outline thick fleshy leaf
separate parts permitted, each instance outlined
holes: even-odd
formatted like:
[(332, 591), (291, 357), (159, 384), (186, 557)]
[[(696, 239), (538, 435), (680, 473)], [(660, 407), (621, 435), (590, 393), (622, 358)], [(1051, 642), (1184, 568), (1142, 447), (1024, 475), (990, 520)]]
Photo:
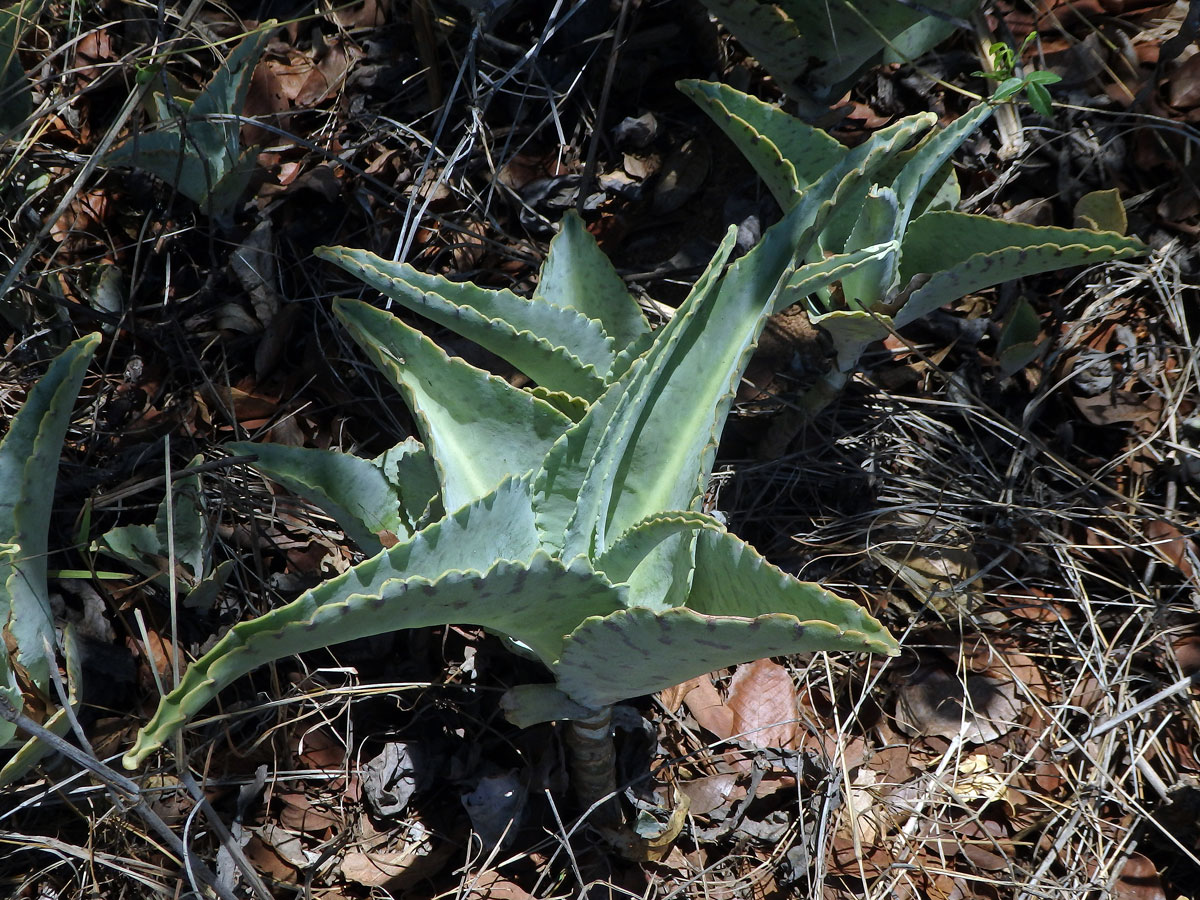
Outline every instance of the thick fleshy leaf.
[(402, 536), (408, 533), (407, 523), (400, 513), (402, 501), (378, 465), (373, 462), (350, 454), (276, 444), (260, 444), (242, 442), (225, 445), (227, 451), (236, 455), (257, 455), (258, 459), (250, 465), (294, 493), (310, 501), (333, 518), (359, 547), (368, 552), (376, 552), (380, 547), (379, 532), (386, 531)]
[(468, 282), (454, 282), (441, 276), (422, 273), (407, 264), (388, 261), (366, 251), (334, 247), (318, 247), (314, 255), (333, 262), (398, 303), (471, 340), (512, 364), (543, 387), (592, 400), (601, 392), (617, 351), (613, 342), (597, 322), (574, 310), (520, 297), (509, 290), (486, 290)]
[(893, 237), (901, 238), (919, 207), (927, 207), (928, 203), (921, 203), (922, 195), (931, 184), (937, 184), (953, 152), (984, 122), (992, 115), (993, 107), (986, 103), (980, 103), (970, 109), (948, 126), (934, 132), (909, 156), (891, 184), (898, 198), (899, 210), (897, 218), (897, 230)]
[(371, 463), (379, 469), (390, 486), (392, 496), (398, 500), (398, 512), (409, 534), (414, 533), (444, 515), (438, 471), (433, 459), (424, 446), (414, 438), (408, 438), (376, 457)]
[(848, 373), (854, 369), (864, 349), (870, 344), (886, 337), (894, 328), (891, 318), (883, 314), (859, 310), (836, 310), (828, 313), (810, 315), (810, 321), (826, 331), (833, 342), (837, 360), (835, 370), (842, 373)]
[(165, 697), (123, 762), (132, 769), (233, 680), (265, 662), (334, 643), (402, 628), (454, 623), (477, 624), (521, 640), (548, 662), (558, 657), (562, 638), (581, 618), (621, 607), (624, 593), (585, 566), (566, 566), (538, 551), (527, 480), (507, 481), (493, 494), (307, 592), (288, 605), (235, 626), (208, 653), (190, 667), (178, 687)]
[[(22, 668), (35, 690), (48, 691), (55, 643), (54, 623), (47, 588), (47, 535), (62, 446), (86, 368), (102, 337), (97, 333), (76, 340), (50, 364), (45, 374), (29, 391), (0, 443), (0, 628), (5, 642), (0, 647), (0, 690), (18, 711), (24, 705), (15, 669)], [(15, 726), (0, 720), (0, 746), (15, 735)]]
[[(851, 309), (873, 309), (886, 299), (898, 279), (899, 257), (898, 240), (892, 252), (876, 254), (863, 260), (861, 264), (846, 272), (842, 279), (844, 302)], [(860, 208), (859, 218), (850, 234), (846, 249), (851, 252), (898, 239), (898, 218), (900, 214), (896, 193), (890, 188), (876, 185), (869, 190)]]
[[(797, 261), (807, 255), (824, 220), (840, 201), (857, 193), (865, 179), (893, 153), (933, 123), (932, 115), (909, 118), (877, 133), (803, 194), (800, 202), (765, 234), (762, 241), (718, 280), (719, 264), (732, 245), (731, 235), (670, 322), (656, 336), (653, 346), (556, 446), (535, 480), (535, 502), (545, 541), (555, 547), (560, 533), (564, 558), (603, 553), (608, 539), (658, 512), (692, 508), (708, 478), (723, 422), (743, 371), (759, 335)], [(660, 547), (663, 566), (677, 572), (677, 560)]]
[(388, 313), (358, 301), (339, 299), (334, 302), (334, 310), (383, 374), (400, 390), (416, 418), (425, 444), (441, 474), (444, 507), (454, 509), (490, 493), (503, 478), (522, 474), (537, 464), (572, 423), (567, 417), (530, 394), (447, 354), (425, 336)]
[(657, 612), (638, 606), (586, 621), (567, 640), (555, 671), (560, 689), (580, 705), (597, 707), (660, 690), (715, 669), (768, 656), (814, 651), (897, 652), (897, 644), (878, 622), (860, 607), (812, 583), (801, 582), (770, 565), (750, 547), (728, 533), (704, 529), (697, 534), (696, 569), (687, 607)]
[[(223, 118), (240, 113), (243, 109), (254, 71), (276, 24), (275, 20), (267, 20), (253, 33), (244, 38), (230, 54), (224, 63), (192, 104), (188, 118), (201, 121), (203, 125), (224, 135), (224, 144), (236, 149), (240, 122)], [(219, 117), (208, 121), (205, 116)]]
[(578, 215), (572, 209), (563, 217), (559, 232), (551, 241), (546, 259), (541, 271), (534, 299), (575, 310), (589, 319), (598, 321), (618, 352), (624, 349), (636, 339), (650, 330), (644, 315), (606, 255), (600, 249)]
[[(666, 335), (646, 356), (646, 366), (636, 378), (644, 385), (640, 409), (629, 409), (630, 441), (618, 451), (620, 459), (603, 489), (607, 496), (601, 508), (608, 510), (604, 533), (613, 536), (662, 510), (681, 510), (693, 507), (708, 480), (724, 421), (741, 377), (769, 315), (775, 310), (781, 291), (800, 262), (807, 257), (827, 216), (847, 197), (856, 196), (875, 168), (929, 124), (929, 119), (915, 117), (879, 131), (865, 148), (856, 148), (818, 182), (804, 192), (799, 203), (779, 222), (767, 231), (758, 245), (731, 266), (714, 290), (695, 291), (664, 330), (679, 328), (678, 332)], [(606, 544), (603, 540), (595, 545), (602, 550)]]
[(1037, 247), (1043, 245), (1080, 246), (1092, 249), (1110, 248), (1119, 253), (1121, 258), (1146, 252), (1146, 245), (1136, 238), (1109, 232), (1032, 225), (965, 213), (942, 211), (925, 215), (913, 221), (904, 237), (902, 248), (902, 278), (906, 283), (914, 274), (943, 272), (975, 255), (1000, 249)]
[(895, 240), (886, 242), (851, 252), (829, 256), (818, 262), (808, 263), (800, 267), (788, 280), (775, 306), (775, 313), (815, 295), (817, 299), (809, 304), (810, 315), (825, 309), (826, 301), (822, 289), (853, 272), (863, 264), (898, 252), (899, 244)]
[(582, 617), (613, 609), (622, 593), (582, 564), (568, 566), (540, 552), (526, 562), (501, 560), (482, 571), (449, 569), (434, 577), (396, 575), (371, 588), (360, 587), (356, 571), (371, 560), (305, 594), (291, 604), (231, 629), (213, 649), (189, 668), (179, 687), (165, 698), (123, 761), (132, 769), (233, 680), (269, 661), (337, 643), (399, 629), (458, 623), (473, 624), (519, 639), (548, 661), (559, 652), (563, 634)]
[[(923, 7), (889, 0), (779, 0), (775, 3), (752, 0), (704, 0), (706, 6), (727, 27), (787, 92), (798, 99), (828, 103), (844, 92), (865, 68), (874, 63), (887, 50), (895, 58), (912, 61), (945, 37), (947, 24), (924, 25), (930, 17)], [(970, 15), (976, 0), (950, 0), (937, 4), (938, 9), (960, 18)]]
[(1110, 232), (1035, 226), (960, 213), (938, 212), (919, 217), (910, 227), (902, 248), (902, 279), (921, 272), (934, 273), (927, 283), (912, 293), (894, 318), (899, 328), (973, 291), (1021, 277), (1108, 260), (1128, 258), (1147, 252), (1143, 242)]
[(783, 209), (790, 209), (797, 201), (800, 190), (818, 180), (846, 154), (846, 148), (828, 134), (805, 123), (779, 108), (723, 84), (696, 80), (677, 82), (677, 87), (700, 106), (733, 142), (754, 168)]
[(670, 537), (680, 534), (694, 534), (705, 528), (720, 531), (725, 530), (716, 519), (702, 512), (686, 511), (664, 512), (637, 524), (622, 534), (595, 560), (594, 567), (614, 583), (625, 583), (654, 548)]

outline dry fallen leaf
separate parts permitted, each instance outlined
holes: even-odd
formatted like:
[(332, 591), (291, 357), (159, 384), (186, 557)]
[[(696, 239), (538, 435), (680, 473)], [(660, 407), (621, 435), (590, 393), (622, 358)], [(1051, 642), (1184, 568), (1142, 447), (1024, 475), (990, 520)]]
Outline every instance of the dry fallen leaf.
[(1020, 708), (1012, 681), (1000, 681), (984, 675), (960, 675), (937, 665), (921, 665), (901, 682), (897, 690), (896, 723), (909, 736), (954, 738), (961, 732), (966, 743), (987, 743), (1012, 730), (1016, 726)]
[(732, 715), (730, 724), (733, 733), (746, 743), (759, 747), (796, 748), (798, 738), (797, 729), (798, 711), (795, 687), (791, 677), (784, 668), (768, 659), (763, 659), (738, 667), (733, 676), (725, 703)]

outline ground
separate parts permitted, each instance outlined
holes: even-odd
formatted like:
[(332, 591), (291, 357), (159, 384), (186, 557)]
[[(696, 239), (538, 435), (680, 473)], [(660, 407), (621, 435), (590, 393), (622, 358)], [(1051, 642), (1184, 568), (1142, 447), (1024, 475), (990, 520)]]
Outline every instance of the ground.
[[(570, 793), (560, 726), (511, 727), (498, 710), (499, 692), (539, 671), (479, 628), (401, 631), (284, 660), (240, 680), (127, 785), (80, 767), (84, 755), (114, 766), (158, 703), (159, 687), (227, 630), (363, 559), (332, 520), (223, 451), (235, 439), (344, 450), (369, 458), (416, 431), (416, 424), (329, 311), (333, 296), (379, 297), (312, 255), (318, 245), (358, 246), (460, 279), (529, 294), (556, 223), (573, 206), (657, 323), (682, 299), (728, 225), (750, 244), (781, 212), (748, 163), (674, 83), (683, 77), (719, 80), (796, 111), (798, 103), (698, 2), (440, 4), (248, 2), (142, 5), (29, 3), (2, 129), (5, 359), (0, 367), (0, 420), (10, 421), (53, 356), (79, 334), (101, 332), (62, 450), (50, 526), (48, 567), (68, 672), (83, 695), (74, 755), (52, 757), (0, 790), (1, 893), (26, 898), (186, 896), (196, 882), (154, 820), (181, 839), (234, 896), (873, 898), (1196, 897), (1200, 885), (1197, 513), (1196, 231), (1200, 208), (1192, 149), (1200, 99), (1194, 8), (1124, 2), (997, 4), (912, 64), (877, 64), (829, 103), (822, 120), (847, 145), (907, 114), (929, 110), (949, 124), (987, 91), (983, 48), (1036, 31), (1025, 65), (1060, 75), (1050, 119), (1020, 103), (1015, 146), (989, 125), (954, 157), (965, 210), (1069, 228), (1089, 192), (1118, 188), (1130, 232), (1152, 248), (1145, 257), (1011, 282), (948, 307), (871, 347), (850, 385), (812, 422), (788, 417), (789, 401), (828, 360), (828, 345), (801, 315), (773, 319), (724, 434), (707, 502), (776, 565), (869, 607), (901, 642), (899, 658), (822, 654), (756, 661), (617, 708), (620, 771), (637, 803), (677, 813), (680, 835), (649, 860), (626, 860), (596, 839)], [(240, 126), (245, 186), (197, 199), (173, 188), (170, 168), (103, 154), (195, 99), (247, 33), (278, 19), (257, 56)], [(97, 548), (114, 527), (152, 523), (168, 482), (191, 504), (201, 570), (223, 569), (223, 586), (170, 613), (170, 582)], [(512, 380), (521, 377), (476, 348), (431, 328), (446, 349)], [(1005, 332), (1021, 310), (1032, 331), (1016, 364)]]

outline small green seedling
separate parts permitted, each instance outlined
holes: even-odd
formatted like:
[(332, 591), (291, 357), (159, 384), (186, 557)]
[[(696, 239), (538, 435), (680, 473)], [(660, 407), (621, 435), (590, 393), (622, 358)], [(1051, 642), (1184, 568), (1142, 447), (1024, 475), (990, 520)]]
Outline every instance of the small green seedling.
[(1010, 46), (1002, 42), (994, 42), (989, 49), (993, 62), (993, 72), (976, 71), (973, 76), (991, 79), (999, 82), (990, 99), (992, 103), (999, 103), (1009, 99), (1024, 91), (1030, 104), (1039, 114), (1048, 119), (1053, 117), (1052, 100), (1046, 86), (1063, 80), (1057, 74), (1046, 71), (1034, 71), (1018, 77), (1014, 74), (1019, 61), (1025, 50), (1037, 37), (1037, 32), (1029, 32), (1018, 51), (1014, 52)]

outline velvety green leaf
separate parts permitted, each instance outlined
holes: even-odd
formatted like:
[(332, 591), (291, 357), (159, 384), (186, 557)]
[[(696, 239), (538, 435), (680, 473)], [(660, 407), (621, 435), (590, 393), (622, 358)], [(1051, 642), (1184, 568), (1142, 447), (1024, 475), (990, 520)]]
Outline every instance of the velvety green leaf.
[(786, 113), (781, 109), (723, 84), (696, 80), (676, 82), (679, 90), (695, 101), (732, 141), (755, 169), (782, 208), (790, 209), (798, 199), (798, 191), (818, 180), (845, 155), (847, 149), (826, 133)]
[[(574, 310), (591, 320), (598, 321), (618, 352), (623, 350), (640, 336), (649, 332), (649, 326), (641, 309), (605, 254), (600, 249), (576, 212), (571, 209), (562, 219), (559, 232), (551, 241), (534, 297), (555, 306)], [(602, 365), (585, 357), (603, 373), (608, 373), (610, 362)], [(562, 345), (574, 348), (575, 337), (570, 337), (572, 343)]]
[(957, 212), (939, 212), (927, 214), (913, 221), (905, 235), (902, 247), (902, 280), (906, 282), (917, 273), (934, 273), (949, 269), (972, 256), (1000, 249), (1037, 247), (1042, 245), (1079, 246), (1091, 249), (1112, 248), (1122, 258), (1146, 252), (1146, 246), (1136, 238), (1128, 238), (1115, 233), (1032, 225)]
[(422, 273), (407, 264), (388, 261), (366, 251), (319, 246), (313, 253), (334, 263), (402, 305), (471, 340), (503, 358), (548, 390), (565, 392), (592, 401), (604, 389), (604, 378), (616, 355), (612, 338), (605, 334), (599, 324), (576, 311), (533, 300), (528, 300), (506, 290), (484, 290), (469, 282), (453, 282), (441, 276)]
[(258, 455), (258, 460), (250, 463), (255, 469), (317, 506), (333, 518), (359, 547), (368, 552), (376, 552), (380, 547), (379, 531), (386, 531), (404, 537), (410, 530), (400, 513), (401, 501), (393, 486), (376, 463), (346, 453), (276, 444), (240, 443), (225, 444), (226, 451), (236, 455)]
[(524, 473), (544, 458), (553, 444), (572, 423), (568, 418), (534, 396), (447, 354), (425, 336), (388, 313), (358, 301), (339, 299), (333, 304), (336, 313), (383, 374), (401, 392), (412, 411), (441, 477), (444, 507), (453, 509), (489, 494), (503, 478)]
[(497, 491), (311, 590), (288, 605), (234, 626), (208, 653), (190, 667), (177, 688), (166, 697), (123, 761), (132, 769), (233, 680), (265, 662), (335, 643), (398, 629), (437, 624), (462, 623), (483, 625), (521, 640), (548, 660), (557, 658), (562, 636), (582, 617), (620, 606), (621, 592), (586, 568), (564, 566), (538, 552), (527, 480), (507, 480)]
[[(0, 442), (0, 626), (5, 642), (0, 648), (0, 689), (17, 710), (23, 708), (23, 701), (13, 667), (22, 667), (34, 686), (44, 691), (49, 688), (55, 633), (47, 586), (47, 535), (62, 446), (86, 368), (101, 338), (97, 333), (76, 340), (50, 364), (46, 372), (29, 391)], [(9, 722), (0, 722), (0, 745), (8, 742), (16, 732)]]

